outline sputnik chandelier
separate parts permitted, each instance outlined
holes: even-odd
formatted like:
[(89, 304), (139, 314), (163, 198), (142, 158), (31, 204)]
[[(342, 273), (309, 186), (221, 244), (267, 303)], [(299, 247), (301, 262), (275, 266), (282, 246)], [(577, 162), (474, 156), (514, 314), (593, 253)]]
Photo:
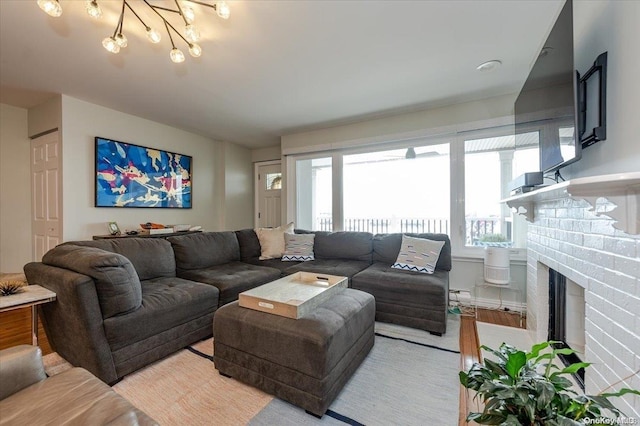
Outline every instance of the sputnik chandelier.
[[(170, 58), (175, 63), (184, 62), (185, 56), (181, 50), (176, 47), (172, 33), (184, 41), (188, 47), (189, 52), (194, 58), (202, 55), (202, 48), (196, 43), (200, 38), (200, 32), (194, 23), (195, 19), (195, 12), (190, 4), (194, 3), (211, 8), (216, 11), (218, 16), (224, 19), (228, 19), (231, 11), (225, 1), (218, 1), (210, 4), (202, 1), (190, 0), (174, 0), (175, 9), (152, 4), (147, 0), (136, 1), (132, 0), (122, 0), (121, 12), (113, 34), (102, 41), (103, 47), (108, 51), (115, 54), (119, 53), (120, 49), (127, 47), (128, 40), (123, 31), (123, 24), (126, 10), (130, 11), (145, 29), (148, 39), (153, 43), (159, 43), (162, 37), (160, 32), (145, 23), (139, 14), (139, 10), (147, 7), (157, 15), (165, 28), (171, 44)], [(59, 0), (37, 0), (39, 7), (50, 16), (57, 17), (62, 16), (62, 8)], [(100, 19), (103, 14), (97, 0), (85, 0), (85, 8), (89, 16), (95, 19)], [(178, 15), (179, 19), (184, 26), (184, 34), (177, 30), (175, 26), (169, 22), (168, 17)], [(132, 3), (136, 5), (134, 10)]]

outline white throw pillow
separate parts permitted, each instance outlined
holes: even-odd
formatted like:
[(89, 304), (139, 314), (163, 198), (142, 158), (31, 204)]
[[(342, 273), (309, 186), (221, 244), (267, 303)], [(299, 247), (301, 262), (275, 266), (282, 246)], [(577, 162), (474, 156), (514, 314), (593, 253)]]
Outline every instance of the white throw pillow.
[(315, 259), (313, 249), (315, 234), (292, 234), (284, 233), (285, 245), (285, 250), (281, 260), (284, 261), (309, 261)]
[(433, 274), (442, 248), (444, 245), (444, 241), (437, 241), (426, 239), (416, 238), (403, 235), (402, 239), (402, 243), (398, 257), (392, 268), (422, 273)]
[(284, 233), (293, 234), (294, 230), (294, 222), (290, 223), (276, 228), (259, 228), (255, 230), (261, 246), (261, 255), (258, 259), (263, 260), (277, 258), (281, 258), (285, 250), (285, 246)]

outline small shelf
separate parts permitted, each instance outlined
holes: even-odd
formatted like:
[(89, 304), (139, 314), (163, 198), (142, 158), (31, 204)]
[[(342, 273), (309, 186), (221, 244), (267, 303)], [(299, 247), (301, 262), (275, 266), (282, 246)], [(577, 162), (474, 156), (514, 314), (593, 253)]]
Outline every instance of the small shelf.
[(607, 199), (618, 207), (608, 211), (594, 211), (596, 215), (605, 214), (618, 222), (613, 226), (622, 231), (634, 235), (640, 233), (640, 172), (632, 172), (571, 179), (561, 183), (545, 187), (523, 194), (500, 200), (510, 207), (514, 208), (530, 222), (534, 221), (534, 204), (541, 202), (567, 198), (584, 199), (595, 209), (596, 200), (601, 197)]

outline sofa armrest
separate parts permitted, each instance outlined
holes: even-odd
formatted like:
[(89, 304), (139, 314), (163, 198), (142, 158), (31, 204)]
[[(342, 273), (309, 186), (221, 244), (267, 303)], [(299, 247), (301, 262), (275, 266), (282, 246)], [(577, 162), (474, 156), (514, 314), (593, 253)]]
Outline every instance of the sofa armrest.
[(42, 354), (39, 347), (24, 345), (20, 345), (6, 349), (0, 351), (0, 400), (4, 399), (9, 396), (33, 384), (45, 379), (46, 377), (42, 360)]
[(103, 325), (103, 319), (94, 281), (88, 276), (65, 269), (47, 265), (39, 262), (32, 262), (24, 266), (24, 271), (29, 283), (40, 285), (56, 293), (56, 302), (41, 305), (40, 310), (47, 336), (54, 350), (62, 357), (73, 365), (82, 367), (88, 370), (106, 383), (114, 383), (118, 378), (110, 347), (106, 338)]

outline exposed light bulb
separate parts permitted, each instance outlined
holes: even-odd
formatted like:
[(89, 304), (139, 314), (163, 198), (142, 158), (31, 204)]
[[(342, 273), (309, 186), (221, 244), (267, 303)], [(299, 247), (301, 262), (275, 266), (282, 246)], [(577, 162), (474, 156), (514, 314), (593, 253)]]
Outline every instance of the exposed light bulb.
[(103, 13), (101, 9), (96, 0), (87, 0), (85, 4), (86, 10), (89, 16), (90, 16), (95, 19), (99, 19), (102, 15)]
[(113, 37), (108, 37), (104, 39), (103, 38), (102, 44), (105, 49), (110, 52), (116, 54), (120, 51), (120, 47), (116, 41), (117, 40)]
[(161, 40), (161, 36), (159, 32), (154, 29), (147, 27), (146, 33), (149, 40), (153, 43), (159, 43)]
[(189, 46), (189, 53), (190, 53), (192, 57), (200, 57), (202, 53), (202, 49), (201, 48), (198, 44), (192, 43)]
[(195, 13), (192, 7), (185, 3), (181, 6), (183, 16), (189, 25), (195, 21)]
[(53, 17), (58, 17), (62, 15), (62, 8), (58, 1), (59, 0), (38, 0), (37, 3), (38, 5), (44, 12)]
[(115, 40), (117, 44), (120, 48), (124, 48), (127, 47), (128, 43), (128, 39), (127, 38), (124, 34), (120, 33), (118, 33), (115, 38)]
[(191, 24), (185, 26), (185, 38), (190, 42), (197, 42), (200, 38), (200, 34), (199, 30), (195, 25)]
[(220, 1), (215, 4), (218, 16), (224, 19), (228, 19), (230, 15), (230, 9), (228, 5), (225, 1)]
[(170, 56), (171, 60), (175, 63), (180, 63), (185, 61), (185, 57), (182, 51), (174, 47), (170, 52)]

